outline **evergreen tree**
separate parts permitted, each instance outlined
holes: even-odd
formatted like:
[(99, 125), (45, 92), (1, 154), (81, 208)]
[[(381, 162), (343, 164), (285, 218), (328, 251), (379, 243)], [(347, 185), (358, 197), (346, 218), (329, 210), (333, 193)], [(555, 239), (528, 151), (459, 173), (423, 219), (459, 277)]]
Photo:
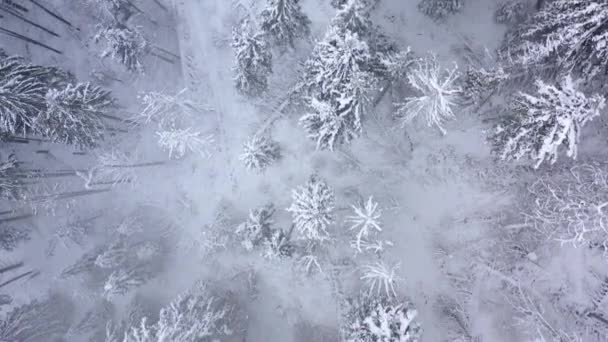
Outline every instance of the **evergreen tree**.
[(103, 288), (105, 298), (111, 298), (120, 295), (124, 295), (136, 288), (143, 285), (152, 278), (152, 274), (146, 267), (140, 266), (135, 266), (133, 267), (121, 268), (111, 273), (105, 283)]
[(275, 210), (273, 204), (269, 204), (256, 209), (250, 210), (247, 221), (239, 225), (236, 230), (236, 234), (242, 238), (242, 244), (247, 250), (251, 250), (255, 247), (261, 245), (264, 241), (269, 239), (273, 230), (272, 225), (274, 222), (272, 218)]
[(153, 342), (176, 341), (176, 342), (213, 341), (223, 340), (234, 333), (237, 323), (233, 308), (227, 304), (220, 298), (213, 295), (204, 283), (198, 282), (194, 288), (179, 296), (168, 305), (160, 310), (159, 321), (152, 325), (147, 324), (147, 317), (143, 318), (139, 327), (133, 327), (126, 333), (124, 342), (142, 342), (146, 341)]
[(498, 125), (492, 138), (495, 149), (502, 160), (517, 160), (525, 156), (535, 161), (534, 167), (537, 168), (545, 161), (553, 163), (557, 160), (560, 149), (564, 144), (567, 148), (567, 155), (572, 158), (576, 158), (581, 129), (584, 125), (598, 116), (605, 105), (605, 99), (597, 94), (589, 97), (578, 90), (575, 82), (568, 75), (557, 85), (550, 85), (538, 79), (536, 85), (538, 89), (536, 95), (521, 93), (517, 95), (510, 105), (513, 115), (507, 117)]
[(371, 341), (394, 342), (419, 342), (422, 335), (422, 329), (420, 324), (416, 320), (418, 313), (411, 303), (397, 301), (397, 299), (379, 298), (363, 295), (359, 298), (350, 301), (346, 315), (341, 328), (341, 333), (344, 341), (350, 342)]
[(267, 168), (270, 165), (281, 157), (279, 144), (267, 137), (259, 135), (255, 135), (243, 144), (243, 152), (239, 158), (245, 165), (247, 169), (260, 172)]
[(526, 66), (537, 64), (550, 66), (556, 64), (562, 73), (566, 74), (572, 71), (579, 73), (586, 80), (590, 80), (608, 71), (608, 19), (608, 3), (603, 0), (556, 0), (550, 2), (545, 6), (530, 20), (522, 28), (517, 30), (512, 36), (518, 41), (514, 48), (513, 42), (507, 41), (507, 49), (511, 50), (510, 57)]
[(169, 150), (169, 158), (180, 159), (190, 153), (194, 153), (203, 157), (210, 157), (210, 147), (214, 140), (212, 135), (202, 136), (201, 132), (193, 130), (190, 127), (185, 129), (172, 129), (156, 132), (158, 139), (158, 145), (165, 150)]
[(329, 234), (327, 230), (328, 226), (334, 222), (333, 212), (335, 201), (333, 189), (328, 186), (325, 181), (313, 174), (305, 185), (300, 186), (296, 189), (292, 190), (292, 197), (293, 201), (291, 205), (288, 209), (292, 214), (296, 231), (300, 234), (303, 239), (315, 241), (323, 241), (329, 238)]
[(453, 111), (462, 95), (462, 89), (458, 86), (457, 81), (459, 77), (456, 66), (452, 69), (443, 70), (437, 61), (435, 56), (432, 55), (418, 61), (416, 67), (407, 75), (410, 86), (419, 94), (406, 98), (405, 102), (397, 104), (397, 115), (402, 118), (403, 126), (419, 116), (424, 116), (429, 127), (436, 126), (444, 135), (446, 132), (442, 126), (442, 122), (455, 116)]
[(24, 134), (32, 129), (34, 119), (37, 114), (45, 109), (45, 97), (47, 90), (47, 85), (36, 75), (38, 71), (36, 67), (24, 63), (23, 59), (16, 57), (8, 57), (4, 58), (0, 58), (0, 132), (12, 134)]
[(332, 151), (340, 145), (349, 143), (361, 134), (361, 109), (359, 99), (355, 97), (351, 97), (342, 102), (338, 101), (347, 105), (351, 105), (351, 100), (356, 101), (354, 107), (336, 108), (330, 103), (322, 101), (312, 98), (309, 106), (311, 111), (300, 118), (300, 123), (308, 133), (308, 137), (316, 141), (316, 149), (328, 149)]
[(267, 90), (268, 86), (268, 77), (272, 72), (272, 57), (269, 46), (263, 32), (255, 31), (255, 29), (248, 20), (243, 20), (241, 24), (233, 29), (232, 41), (235, 57), (235, 64), (234, 69), (235, 75), (234, 79), (237, 90), (245, 95), (254, 97), (259, 96)]
[(465, 72), (462, 88), (462, 93), (464, 99), (473, 103), (478, 103), (482, 98), (484, 96), (492, 93), (499, 89), (501, 83), (507, 80), (509, 75), (500, 67), (495, 69), (487, 70), (484, 68), (477, 68), (469, 67), (466, 73)]
[(437, 21), (445, 20), (449, 16), (459, 12), (462, 10), (464, 4), (464, 0), (422, 0), (418, 6), (419, 10), (426, 15)]
[(136, 28), (130, 28), (123, 24), (116, 22), (112, 23), (113, 24), (101, 26), (94, 37), (94, 41), (103, 45), (103, 49), (101, 53), (102, 58), (109, 57), (125, 67), (128, 71), (133, 72), (144, 73), (144, 67), (142, 59), (150, 49), (150, 45), (148, 41), (140, 31)]
[(272, 40), (277, 46), (284, 46), (288, 45), (294, 47), (294, 41), (298, 38), (304, 37), (310, 35), (310, 21), (307, 16), (303, 13), (297, 0), (269, 0), (268, 6), (261, 14), (262, 19), (261, 28)]
[(75, 145), (82, 148), (93, 148), (103, 139), (105, 126), (102, 118), (114, 105), (114, 100), (111, 96), (110, 92), (88, 83), (79, 83), (74, 85), (70, 84), (64, 89), (52, 89), (47, 92), (46, 97), (47, 108), (35, 120), (35, 130), (55, 142), (59, 142), (70, 145)]
[(12, 226), (2, 226), (0, 229), (0, 250), (8, 251), (8, 252), (12, 251), (20, 244), (29, 240), (30, 238), (29, 230), (23, 228), (19, 229)]
[(52, 341), (56, 338), (60, 338), (68, 331), (70, 324), (69, 320), (72, 309), (71, 304), (66, 299), (57, 295), (53, 295), (48, 298), (41, 301), (35, 300), (27, 304), (15, 307), (10, 311), (6, 313), (0, 322), (0, 341), (36, 342)]

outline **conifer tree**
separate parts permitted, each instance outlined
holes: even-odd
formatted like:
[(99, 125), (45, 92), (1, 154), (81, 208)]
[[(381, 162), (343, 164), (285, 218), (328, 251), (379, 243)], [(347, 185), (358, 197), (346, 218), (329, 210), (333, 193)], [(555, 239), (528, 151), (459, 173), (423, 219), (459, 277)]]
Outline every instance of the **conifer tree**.
[(65, 89), (50, 89), (46, 95), (47, 108), (35, 120), (35, 130), (55, 142), (59, 142), (69, 145), (75, 145), (82, 148), (91, 148), (97, 146), (104, 136), (105, 132), (105, 125), (102, 118), (114, 105), (114, 100), (108, 91), (88, 83), (80, 83), (73, 85), (69, 83)]
[(262, 19), (261, 28), (274, 43), (279, 46), (294, 46), (294, 41), (298, 38), (307, 37), (310, 33), (310, 21), (306, 15), (302, 12), (300, 5), (297, 0), (268, 0), (267, 8), (263, 10), (261, 15)]
[(553, 66), (555, 63), (562, 74), (573, 72), (588, 81), (605, 74), (608, 69), (608, 25), (605, 24), (608, 19), (608, 3), (602, 0), (557, 0), (548, 2), (530, 21), (512, 35), (516, 40), (516, 44), (510, 41), (506, 42), (509, 55), (513, 60), (526, 66), (540, 65), (545, 66)]
[(239, 26), (233, 29), (232, 44), (235, 56), (234, 77), (235, 85), (238, 91), (244, 95), (254, 97), (259, 96), (267, 90), (268, 86), (268, 77), (272, 72), (272, 57), (267, 39), (264, 37), (264, 33), (257, 30), (249, 20), (243, 20)]
[(537, 168), (545, 161), (553, 163), (557, 160), (560, 149), (565, 146), (567, 150), (567, 156), (575, 159), (577, 155), (577, 148), (580, 138), (581, 129), (589, 122), (599, 116), (605, 105), (605, 99), (596, 94), (589, 97), (577, 89), (576, 83), (568, 75), (557, 85), (547, 84), (541, 80), (536, 80), (537, 94), (519, 93), (510, 104), (513, 114), (507, 117), (496, 127), (495, 134), (491, 137), (496, 151), (501, 160), (517, 160), (523, 157), (528, 157), (534, 161), (534, 167)]
[(301, 238), (313, 241), (323, 241), (329, 238), (328, 226), (334, 222), (333, 212), (335, 203), (334, 192), (325, 181), (313, 174), (306, 184), (297, 188), (292, 191), (292, 204), (287, 210), (292, 213), (296, 231), (301, 235)]

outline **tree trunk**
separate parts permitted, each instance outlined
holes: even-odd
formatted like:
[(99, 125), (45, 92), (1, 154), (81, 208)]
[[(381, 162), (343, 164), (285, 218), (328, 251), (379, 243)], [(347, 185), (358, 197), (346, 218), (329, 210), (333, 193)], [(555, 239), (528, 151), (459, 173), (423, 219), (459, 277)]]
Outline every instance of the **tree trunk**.
[(49, 29), (32, 21), (29, 20), (20, 14), (9, 8), (8, 8), (4, 5), (0, 5), (0, 10), (10, 15), (15, 17), (28, 24), (42, 30), (43, 31), (51, 35), (56, 37), (60, 37), (60, 35)]
[(56, 49), (38, 41), (34, 39), (25, 36), (13, 31), (0, 27), (0, 33), (4, 34), (11, 37), (24, 41), (31, 44), (39, 46), (56, 53), (59, 54), (63, 54), (62, 51)]
[(49, 9), (44, 6), (36, 1), (37, 0), (30, 0), (32, 3), (54, 18), (60, 21), (70, 27), (74, 28), (72, 24), (68, 21)]

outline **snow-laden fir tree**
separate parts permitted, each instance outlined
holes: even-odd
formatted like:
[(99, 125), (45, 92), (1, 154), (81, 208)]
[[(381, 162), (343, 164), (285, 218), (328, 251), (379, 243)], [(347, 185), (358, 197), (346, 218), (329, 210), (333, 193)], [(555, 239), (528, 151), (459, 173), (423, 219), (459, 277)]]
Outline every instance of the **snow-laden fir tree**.
[(271, 139), (270, 137), (263, 135), (255, 135), (243, 143), (243, 151), (239, 158), (244, 163), (246, 168), (253, 171), (261, 172), (281, 157), (279, 144)]
[(95, 263), (99, 255), (105, 250), (105, 246), (97, 246), (86, 252), (74, 263), (68, 266), (63, 270), (61, 274), (61, 278), (67, 278), (88, 272), (94, 270), (96, 266)]
[(590, 80), (605, 73), (608, 69), (608, 25), (605, 24), (608, 19), (608, 3), (603, 0), (555, 0), (548, 3), (513, 36), (519, 41), (516, 47), (509, 43), (510, 55), (516, 62), (528, 65), (537, 64), (551, 66), (556, 64), (563, 73), (574, 71), (586, 80)]
[(53, 295), (43, 300), (35, 300), (23, 305), (15, 307), (10, 311), (5, 314), (0, 322), (0, 341), (29, 342), (34, 342), (51, 341), (62, 338), (64, 334), (68, 331), (70, 323), (69, 320), (73, 309), (71, 304), (64, 298), (58, 295)]
[(28, 173), (20, 170), (18, 166), (19, 164), (16, 158), (12, 156), (5, 161), (0, 162), (0, 198), (11, 200), (23, 199), (26, 189), (25, 179), (28, 177)]
[(577, 89), (577, 85), (569, 75), (556, 85), (547, 84), (541, 80), (536, 80), (537, 94), (529, 94), (521, 92), (512, 100), (510, 106), (513, 113), (496, 127), (494, 136), (492, 137), (494, 148), (501, 160), (517, 160), (523, 157), (527, 157), (534, 161), (534, 167), (538, 168), (545, 160), (553, 164), (557, 159), (561, 148), (565, 147), (567, 156), (576, 159), (581, 129), (590, 121), (599, 116), (605, 105), (605, 99), (596, 94), (589, 97)]
[(360, 135), (361, 131), (361, 119), (360, 110), (339, 112), (339, 109), (335, 107), (330, 103), (311, 98), (309, 106), (309, 112), (301, 117), (299, 121), (300, 125), (305, 129), (309, 138), (315, 141), (317, 150), (328, 149), (332, 151), (338, 146), (349, 143)]
[(463, 99), (475, 104), (482, 100), (483, 96), (488, 96), (498, 90), (502, 82), (506, 81), (509, 75), (500, 67), (493, 69), (487, 70), (483, 67), (479, 68), (469, 67), (463, 78), (462, 93)]
[(418, 9), (424, 14), (437, 21), (445, 20), (449, 16), (459, 12), (462, 10), (464, 4), (464, 0), (422, 0), (418, 5)]
[(494, 16), (497, 23), (502, 24), (517, 24), (523, 22), (528, 17), (528, 13), (532, 10), (531, 9), (527, 2), (523, 0), (508, 0), (498, 6)]
[(351, 224), (349, 230), (353, 230), (357, 231), (354, 245), (359, 252), (362, 252), (362, 246), (365, 241), (370, 239), (375, 234), (382, 231), (380, 219), (381, 217), (381, 211), (378, 207), (378, 203), (374, 201), (373, 197), (371, 195), (364, 205), (351, 205), (353, 210), (353, 214), (347, 217), (347, 223)]
[(335, 27), (331, 27), (326, 34), (323, 40), (316, 44), (312, 57), (307, 60), (305, 64), (305, 84), (308, 96), (314, 96), (322, 100), (331, 100), (353, 87), (351, 82), (363, 78), (360, 74), (367, 72), (367, 67), (372, 59), (368, 44), (362, 40), (358, 34), (348, 30), (344, 32), (340, 29)]
[(347, 312), (341, 325), (341, 330), (342, 340), (346, 342), (361, 342), (365, 341), (384, 342), (420, 342), (423, 330), (420, 324), (417, 320), (418, 312), (411, 303), (398, 301), (396, 298), (387, 298), (363, 295), (358, 298), (350, 301)]
[(104, 285), (103, 289), (104, 297), (110, 299), (119, 295), (125, 295), (134, 289), (143, 285), (152, 278), (152, 274), (145, 266), (130, 266), (130, 267), (118, 269), (110, 274)]
[(47, 92), (47, 84), (37, 77), (37, 71), (36, 67), (26, 64), (21, 58), (15, 57), (0, 58), (0, 132), (12, 134), (24, 134), (32, 129), (34, 119), (37, 114), (45, 109), (45, 96)]
[(262, 11), (261, 16), (261, 28), (274, 43), (279, 46), (294, 46), (294, 41), (298, 38), (307, 37), (310, 33), (310, 20), (302, 11), (298, 0), (268, 0), (267, 8)]
[(166, 129), (176, 128), (189, 119), (195, 118), (214, 109), (193, 98), (194, 94), (187, 89), (183, 89), (174, 94), (153, 91), (141, 93), (138, 97), (141, 103), (142, 107), (141, 111), (135, 116), (134, 121), (140, 122), (144, 124), (155, 123), (161, 128)]
[(101, 253), (97, 257), (95, 261), (95, 265), (102, 268), (117, 268), (123, 265), (128, 261), (131, 248), (124, 239), (118, 239), (112, 243)]
[(29, 229), (23, 228), (18, 228), (4, 224), (4, 225), (0, 227), (0, 249), (8, 252), (12, 251), (20, 244), (30, 240), (30, 234)]
[(236, 230), (236, 234), (241, 237), (243, 246), (248, 250), (251, 250), (270, 238), (273, 230), (272, 225), (274, 222), (272, 217), (275, 211), (274, 205), (270, 204), (254, 209), (250, 210), (247, 221), (239, 225)]
[(125, 336), (124, 342), (165, 342), (216, 341), (223, 340), (227, 337), (233, 335), (237, 323), (233, 314), (234, 309), (222, 299), (213, 295), (204, 283), (198, 282), (194, 287), (185, 293), (180, 295), (167, 306), (161, 309), (159, 321), (152, 325), (147, 324), (148, 319), (144, 317), (140, 325), (135, 327), (131, 327)]
[(124, 23), (133, 15), (134, 8), (130, 0), (89, 0), (90, 4), (103, 13), (101, 14), (113, 20)]
[(408, 75), (408, 81), (411, 87), (416, 91), (417, 95), (406, 98), (404, 102), (397, 104), (397, 116), (401, 118), (403, 126), (407, 124), (417, 117), (424, 116), (429, 127), (436, 126), (444, 135), (446, 132), (442, 125), (444, 121), (455, 117), (454, 110), (457, 107), (462, 96), (462, 88), (456, 83), (460, 76), (455, 65), (453, 69), (443, 69), (436, 59), (435, 55), (431, 55), (425, 58), (420, 59)]
[(272, 259), (284, 257), (291, 257), (295, 251), (295, 247), (292, 243), (290, 239), (290, 232), (286, 233), (281, 229), (274, 229), (269, 237), (263, 241), (263, 248), (262, 255), (268, 259)]
[(95, 42), (102, 44), (103, 48), (101, 55), (102, 58), (109, 57), (125, 67), (128, 71), (142, 73), (144, 72), (144, 67), (142, 59), (149, 51), (150, 45), (148, 41), (138, 28), (130, 28), (123, 24), (114, 22), (113, 24), (101, 26), (94, 37)]
[(84, 148), (91, 148), (97, 146), (104, 136), (105, 130), (105, 125), (102, 119), (116, 104), (109, 91), (87, 83), (79, 83), (74, 85), (70, 84), (64, 89), (50, 89), (46, 95), (46, 109), (37, 116), (34, 123), (36, 131), (53, 141)]
[(333, 214), (335, 202), (334, 191), (324, 180), (313, 174), (305, 185), (298, 187), (292, 191), (292, 204), (287, 210), (292, 213), (295, 229), (299, 234), (301, 238), (320, 242), (329, 238), (329, 234), (327, 230), (328, 226), (334, 222)]
[(235, 57), (235, 64), (233, 69), (235, 74), (234, 79), (237, 90), (243, 94), (249, 96), (259, 96), (267, 90), (268, 86), (268, 77), (272, 72), (272, 57), (269, 45), (264, 32), (257, 30), (249, 20), (243, 20), (240, 25), (234, 28), (232, 34), (232, 45)]
[(165, 150), (168, 150), (170, 158), (176, 159), (180, 159), (189, 153), (193, 153), (203, 157), (210, 157), (210, 146), (214, 143), (213, 135), (203, 136), (201, 132), (199, 132), (189, 127), (184, 129), (173, 129), (156, 132), (158, 139), (158, 145)]

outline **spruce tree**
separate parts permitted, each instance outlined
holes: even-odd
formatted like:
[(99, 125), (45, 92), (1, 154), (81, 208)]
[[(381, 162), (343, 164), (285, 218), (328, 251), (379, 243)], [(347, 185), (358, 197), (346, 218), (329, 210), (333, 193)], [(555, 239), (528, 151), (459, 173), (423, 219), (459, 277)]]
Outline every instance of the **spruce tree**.
[(307, 37), (310, 33), (310, 21), (306, 15), (302, 12), (300, 5), (297, 0), (269, 0), (268, 4), (266, 9), (262, 11), (261, 18), (262, 16), (261, 28), (267, 35), (271, 39), (273, 43), (279, 46), (294, 46), (294, 41), (298, 38)]
[(268, 77), (272, 72), (272, 57), (269, 45), (263, 32), (257, 31), (248, 20), (244, 20), (241, 24), (233, 29), (232, 46), (235, 54), (234, 79), (237, 90), (244, 95), (254, 97), (262, 95), (268, 88)]

